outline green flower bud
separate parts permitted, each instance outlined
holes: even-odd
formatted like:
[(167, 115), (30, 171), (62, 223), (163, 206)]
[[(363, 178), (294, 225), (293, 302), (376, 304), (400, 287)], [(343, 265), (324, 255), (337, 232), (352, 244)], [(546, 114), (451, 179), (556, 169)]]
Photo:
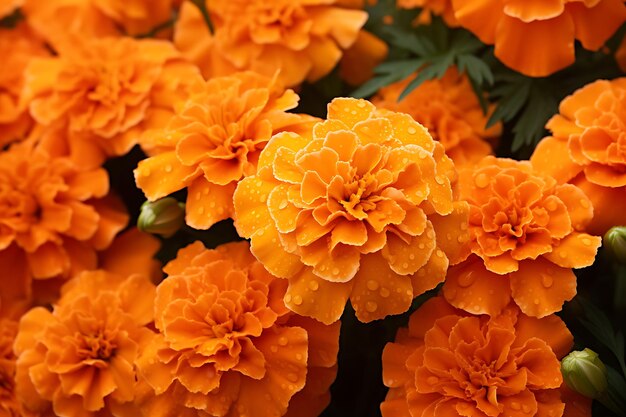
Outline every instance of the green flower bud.
[(608, 384), (606, 367), (600, 359), (597, 353), (587, 348), (582, 351), (573, 351), (561, 360), (561, 371), (566, 384), (573, 390), (587, 397), (597, 399), (607, 390)]
[(138, 228), (142, 231), (153, 234), (157, 234), (167, 238), (173, 235), (181, 228), (184, 223), (185, 209), (185, 204), (179, 202), (175, 199), (170, 197), (166, 197), (153, 202), (147, 201), (142, 204), (139, 217), (137, 223)]
[(603, 243), (605, 247), (612, 257), (619, 262), (626, 265), (626, 226), (615, 226), (608, 230), (604, 236)]

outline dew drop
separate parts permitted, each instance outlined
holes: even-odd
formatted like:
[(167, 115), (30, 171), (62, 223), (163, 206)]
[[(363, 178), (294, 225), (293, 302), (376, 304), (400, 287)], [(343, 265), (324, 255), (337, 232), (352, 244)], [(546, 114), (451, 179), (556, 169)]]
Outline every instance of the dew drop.
[(553, 279), (550, 275), (544, 274), (543, 273), (541, 277), (542, 281), (542, 285), (546, 288), (550, 288), (553, 284)]
[(379, 293), (382, 298), (386, 298), (389, 297), (390, 293), (390, 291), (386, 288), (381, 288), (379, 292)]
[(286, 208), (288, 204), (287, 200), (283, 200), (279, 203), (278, 207), (281, 211), (282, 210)]
[(172, 166), (170, 165), (166, 165), (165, 167), (165, 171), (168, 173), (172, 172)]
[(276, 353), (278, 351), (278, 347), (275, 345), (271, 345), (270, 348), (271, 352)]
[(417, 133), (417, 129), (416, 128), (411, 126), (407, 129), (408, 133), (412, 135)]
[(376, 303), (372, 301), (368, 301), (367, 303), (366, 301), (366, 310), (369, 312), (374, 312), (376, 311), (378, 307), (377, 303)]
[(489, 184), (489, 179), (485, 173), (479, 173), (474, 179), (475, 185), (479, 188), (486, 188)]
[(335, 276), (339, 275), (340, 271), (339, 268), (335, 267), (334, 269), (333, 267), (332, 274), (332, 275), (336, 275)]
[(290, 303), (292, 299), (292, 296), (290, 294), (286, 294), (284, 298), (284, 302), (286, 303)]
[(319, 283), (317, 281), (313, 280), (311, 280), (310, 282), (309, 280), (308, 287), (313, 291), (317, 291), (319, 287)]
[(297, 295), (293, 298), (293, 303), (296, 305), (301, 305), (303, 301), (301, 296)]
[(377, 281), (373, 280), (369, 280), (367, 283), (367, 288), (372, 291), (374, 291), (378, 289), (379, 288), (379, 284)]
[(278, 339), (278, 344), (281, 346), (286, 346), (288, 344), (288, 340), (287, 338), (283, 336)]
[(468, 287), (473, 284), (476, 278), (474, 275), (473, 271), (467, 271), (465, 272), (459, 276), (458, 281), (459, 286), (464, 287)]
[(427, 378), (427, 382), (429, 385), (433, 385), (438, 383), (439, 382), (439, 378), (435, 376), (431, 376)]
[(457, 293), (456, 289), (453, 288), (445, 292), (445, 295), (447, 299), (452, 300), (456, 297)]
[(409, 258), (410, 260), (414, 260), (415, 258), (415, 256), (412, 252), (410, 255), (409, 253)]
[(402, 264), (402, 268), (405, 269), (407, 269), (409, 266), (409, 264), (405, 262), (405, 263)]
[(538, 298), (535, 298), (533, 301), (533, 302), (535, 305), (539, 305), (540, 301)]
[(296, 360), (301, 361), (303, 357), (302, 354), (299, 353), (295, 355)]
[(361, 108), (365, 108), (366, 106), (365, 102), (364, 101), (360, 101), (357, 103), (357, 107)]
[(201, 215), (205, 213), (205, 208), (202, 206), (198, 208), (198, 213)]
[(580, 203), (582, 207), (586, 209), (590, 207), (590, 204), (588, 200), (584, 199), (580, 199)]
[(259, 200), (260, 200), (261, 203), (265, 203), (267, 200), (267, 195), (263, 194), (264, 195), (261, 195)]
[(293, 373), (289, 373), (287, 376), (288, 380), (290, 380), (292, 382), (296, 382), (298, 379), (297, 375)]
[(522, 407), (523, 412), (527, 414), (531, 412), (531, 409), (529, 405), (525, 404), (523, 404)]
[(583, 238), (582, 241), (583, 244), (587, 246), (589, 246), (593, 243), (592, 242), (589, 238)]
[(514, 401), (514, 402), (511, 403), (511, 408), (515, 410), (520, 410), (521, 407), (519, 403)]

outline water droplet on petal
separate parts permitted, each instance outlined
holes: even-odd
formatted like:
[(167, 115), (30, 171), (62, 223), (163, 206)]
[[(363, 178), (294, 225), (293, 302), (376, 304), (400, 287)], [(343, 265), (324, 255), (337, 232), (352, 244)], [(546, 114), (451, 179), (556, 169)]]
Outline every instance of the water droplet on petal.
[(296, 305), (301, 305), (303, 301), (301, 296), (297, 295), (293, 298), (293, 303)]
[(489, 184), (489, 180), (488, 176), (484, 173), (479, 173), (474, 179), (475, 185), (479, 188), (486, 188)]
[(381, 288), (379, 292), (381, 297), (384, 298), (385, 298), (389, 297), (390, 293), (390, 291), (386, 288)]
[(288, 339), (285, 337), (283, 336), (278, 339), (278, 344), (281, 346), (286, 346), (288, 343)]
[(427, 382), (429, 385), (433, 385), (438, 383), (439, 382), (439, 378), (435, 376), (431, 376), (427, 378)]
[(319, 283), (317, 281), (311, 280), (313, 281), (309, 281), (308, 286), (312, 291), (317, 291), (319, 287)]
[(376, 311), (378, 307), (377, 303), (376, 303), (372, 301), (368, 301), (366, 304), (366, 310), (369, 312), (374, 312)]
[(288, 204), (287, 200), (283, 200), (279, 203), (278, 208), (281, 210), (286, 208)]
[(416, 128), (411, 126), (407, 129), (408, 133), (412, 135), (417, 133), (417, 129)]
[(459, 276), (458, 281), (459, 286), (464, 287), (468, 287), (473, 284), (476, 278), (474, 275), (473, 271), (466, 271)]
[(541, 277), (542, 281), (542, 285), (546, 288), (550, 288), (553, 284), (553, 279), (550, 275), (544, 274), (543, 273)]
[(373, 280), (369, 280), (367, 283), (367, 288), (372, 291), (374, 291), (378, 289), (379, 288), (379, 284), (377, 281)]

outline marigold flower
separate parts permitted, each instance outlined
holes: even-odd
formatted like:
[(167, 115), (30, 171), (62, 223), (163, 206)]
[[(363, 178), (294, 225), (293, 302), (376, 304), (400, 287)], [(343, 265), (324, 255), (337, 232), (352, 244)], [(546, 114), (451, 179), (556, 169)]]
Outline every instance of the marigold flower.
[(576, 293), (576, 278), (571, 269), (592, 265), (602, 238), (581, 232), (593, 216), (593, 208), (589, 200), (579, 188), (569, 184), (559, 185), (555, 179), (534, 170), (531, 163), (487, 156), (474, 169), (460, 172), (459, 196), (470, 204), (469, 229), (471, 238), (468, 252), (474, 254), (466, 261), (450, 269), (443, 288), (446, 299), (456, 307), (478, 314), (497, 315), (509, 302), (511, 297), (526, 315), (543, 317), (560, 310), (564, 301), (570, 300)]
[(147, 131), (144, 146), (157, 148), (156, 155), (140, 162), (135, 172), (136, 185), (142, 189), (149, 200), (153, 201), (187, 187), (186, 223), (197, 229), (207, 229), (215, 223), (232, 216), (232, 197), (237, 181), (256, 172), (257, 161), (260, 153), (274, 133), (308, 127), (313, 118), (285, 112), (297, 106), (299, 97), (291, 90), (285, 90), (274, 80), (248, 71), (225, 77), (218, 77), (207, 81), (199, 80), (192, 87), (186, 102), (180, 106), (165, 128)]
[(505, 65), (528, 76), (540, 77), (549, 75), (573, 63), (575, 59), (574, 40), (579, 40), (584, 48), (590, 50), (598, 50), (604, 43), (626, 20), (626, 6), (622, 0), (554, 0), (550, 1), (498, 0), (452, 0), (455, 16), (460, 25), (474, 33), (485, 44), (495, 44), (495, 54)]
[[(328, 403), (328, 389), (335, 377), (339, 330), (339, 323), (327, 326), (313, 320), (292, 315), (282, 302), (286, 287), (283, 281), (271, 276), (251, 254), (247, 242), (228, 243), (213, 250), (206, 250), (200, 241), (179, 251), (177, 258), (163, 268), (169, 276), (157, 288), (155, 325), (159, 332), (152, 340), (137, 363), (141, 374), (158, 396), (141, 407), (151, 416), (151, 407), (157, 407), (159, 415), (210, 416), (245, 415), (253, 417), (284, 416), (288, 408), (293, 416), (317, 416)], [(292, 410), (295, 405), (303, 409)]]
[(50, 128), (55, 133), (46, 135), (44, 147), (57, 149), (68, 148), (74, 159), (90, 166), (100, 165), (106, 156), (123, 155), (137, 143), (137, 139), (145, 129), (161, 126), (168, 118), (176, 101), (176, 90), (198, 71), (190, 64), (185, 64), (170, 43), (156, 40), (134, 40), (130, 38), (81, 39), (65, 45), (57, 57), (33, 59), (27, 68), (25, 78), (24, 100), (29, 102), (30, 113), (37, 122)]
[(429, 24), (432, 20), (432, 15), (441, 16), (448, 27), (458, 27), (459, 24), (454, 14), (454, 10), (452, 4), (452, 0), (397, 0), (396, 3), (399, 8), (408, 9), (421, 8), (422, 10), (418, 18), (418, 22)]
[(260, 155), (258, 173), (240, 182), (234, 195), (235, 224), (240, 235), (251, 239), (252, 252), (272, 274), (290, 280), (285, 302), (292, 311), (329, 323), (338, 320), (349, 297), (360, 321), (368, 321), (407, 311), (414, 297), (434, 287), (443, 280), (449, 261), (455, 263), (467, 232), (458, 230), (467, 222), (467, 204), (453, 201), (451, 184), (457, 176), (452, 162), (445, 154), (442, 145), (432, 139), (426, 129), (408, 115), (381, 110), (364, 100), (338, 98), (328, 106), (328, 120), (315, 124), (312, 136), (287, 133), (275, 135)]
[(399, 102), (399, 96), (408, 84), (412, 77), (390, 85), (380, 90), (372, 101), (377, 106), (391, 110), (410, 114), (415, 120), (426, 127), (434, 139), (439, 141), (444, 146), (446, 153), (454, 162), (457, 168), (469, 164), (474, 164), (484, 157), (492, 153), (491, 145), (486, 141), (494, 141), (501, 133), (502, 127), (501, 122), (486, 130), (486, 126), (489, 115), (494, 110), (492, 105), (488, 115), (484, 115), (482, 109), (466, 75), (458, 72), (455, 68), (451, 68), (442, 78), (426, 81)]
[(10, 417), (14, 416), (19, 417), (34, 417), (34, 414), (23, 408), (15, 394), (15, 363), (16, 359), (12, 349), (15, 337), (17, 333), (18, 323), (10, 318), (0, 316), (0, 416), (5, 416)]
[(340, 60), (342, 53), (354, 43), (361, 28), (367, 20), (367, 13), (361, 10), (353, 10), (336, 5), (336, 0), (275, 0), (270, 2), (263, 0), (233, 0), (226, 2), (208, 0), (206, 4), (210, 12), (215, 29), (214, 36), (210, 35), (198, 9), (188, 2), (181, 7), (180, 16), (175, 29), (175, 43), (185, 56), (201, 67), (206, 78), (225, 75), (242, 70), (252, 70), (271, 77), (278, 71), (281, 82), (289, 87), (297, 85), (304, 81), (314, 82), (330, 72)]
[(145, 0), (59, 0), (48, 2), (42, 2), (38, 0), (23, 0), (23, 10), (29, 22), (43, 38), (56, 48), (62, 47), (69, 42), (76, 36), (83, 38), (95, 38), (128, 35), (133, 36), (146, 34), (156, 27), (168, 21), (174, 9), (174, 0), (161, 0), (157, 1)]
[(552, 131), (552, 136), (542, 139), (530, 159), (535, 168), (552, 176), (562, 183), (569, 182), (581, 188), (591, 200), (597, 214), (586, 228), (592, 233), (603, 234), (613, 226), (626, 224), (626, 158), (622, 150), (626, 143), (626, 77), (610, 81), (602, 80), (596, 81), (578, 90), (562, 101), (559, 108), (560, 112), (548, 122), (547, 128)]
[(134, 363), (139, 353), (150, 339), (152, 332), (145, 326), (152, 322), (155, 286), (146, 278), (138, 275), (127, 277), (111, 274), (104, 271), (87, 271), (67, 283), (62, 290), (62, 295), (52, 312), (40, 307), (32, 309), (22, 317), (14, 347), (17, 358), (16, 391), (24, 406), (34, 412), (47, 412), (51, 407), (56, 415), (71, 417), (108, 415), (120, 405), (133, 401), (135, 394), (134, 388), (136, 377)]
[(4, 303), (27, 299), (31, 296), (31, 280), (66, 279), (85, 269), (95, 269), (97, 265), (97, 251), (106, 249), (117, 233), (126, 225), (128, 218), (120, 202), (107, 195), (109, 191), (108, 175), (103, 168), (83, 170), (76, 167), (68, 158), (52, 156), (28, 142), (13, 145), (9, 150), (0, 153), (0, 268), (3, 272), (0, 282), (0, 296)]
[(49, 55), (43, 43), (26, 24), (22, 23), (12, 30), (0, 29), (0, 56), (4, 57), (4, 62), (0, 70), (0, 148), (14, 141), (25, 138), (32, 124), (32, 120), (24, 103), (20, 101), (20, 95), (24, 85), (24, 71), (30, 61), (35, 57)]
[[(408, 329), (399, 329), (395, 343), (388, 343), (383, 352), (383, 381), (390, 389), (381, 407), (383, 417), (436, 415), (445, 417), (460, 416), (562, 416), (566, 407), (560, 388), (563, 382), (560, 370), (559, 359), (568, 353), (573, 343), (572, 336), (561, 319), (554, 315), (538, 319), (524, 315), (513, 304), (497, 316), (472, 316), (451, 306), (441, 297), (435, 297), (427, 302), (411, 316)], [(590, 416), (590, 406), (586, 413)]]

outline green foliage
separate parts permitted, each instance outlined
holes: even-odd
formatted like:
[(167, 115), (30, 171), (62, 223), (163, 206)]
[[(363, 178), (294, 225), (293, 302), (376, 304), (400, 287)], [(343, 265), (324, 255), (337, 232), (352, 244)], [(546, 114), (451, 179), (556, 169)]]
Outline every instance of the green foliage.
[(363, 85), (352, 94), (357, 97), (364, 97), (372, 95), (382, 87), (404, 79), (419, 71), (409, 83), (399, 97), (400, 101), (425, 81), (436, 78), (441, 78), (452, 65), (467, 73), (473, 85), (480, 86), (493, 83), (494, 79), (491, 70), (484, 60), (478, 57), (487, 47), (470, 33), (461, 29), (451, 29), (445, 26), (441, 19), (434, 19), (430, 25), (423, 25), (415, 28), (410, 24), (404, 27), (399, 25), (381, 27), (382, 33), (389, 43), (392, 50), (401, 51), (394, 54), (401, 58), (391, 59), (374, 69), (375, 77)]

